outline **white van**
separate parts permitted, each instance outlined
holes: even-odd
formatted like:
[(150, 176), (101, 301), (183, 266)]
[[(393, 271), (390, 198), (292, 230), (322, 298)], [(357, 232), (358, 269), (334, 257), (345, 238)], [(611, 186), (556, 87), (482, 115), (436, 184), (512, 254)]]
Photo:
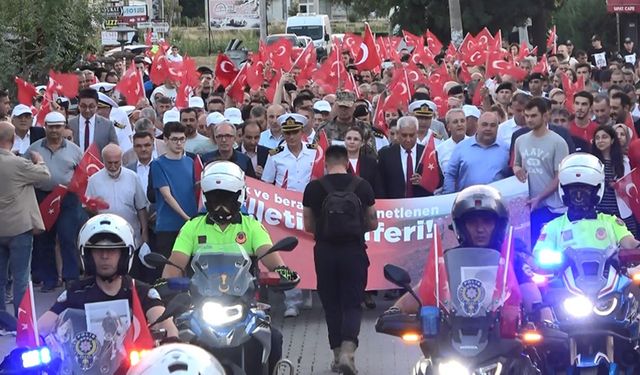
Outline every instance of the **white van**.
[(307, 36), (311, 38), (319, 56), (323, 52), (319, 49), (324, 49), (324, 52), (329, 53), (331, 46), (330, 40), (331, 30), (331, 24), (327, 15), (320, 15), (310, 14), (306, 15), (298, 14), (300, 15), (289, 17), (287, 20), (285, 33), (290, 34), (295, 34), (299, 36)]

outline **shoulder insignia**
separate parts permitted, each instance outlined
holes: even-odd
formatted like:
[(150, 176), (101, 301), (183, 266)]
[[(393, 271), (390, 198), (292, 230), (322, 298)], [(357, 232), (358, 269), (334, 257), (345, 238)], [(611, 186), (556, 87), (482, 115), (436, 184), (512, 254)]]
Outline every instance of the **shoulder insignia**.
[(313, 149), (314, 150), (318, 148), (317, 144), (315, 143), (308, 143), (307, 145), (306, 143), (306, 147), (309, 149)]
[(272, 156), (277, 154), (284, 150), (284, 147), (282, 146), (280, 146), (269, 150), (269, 155), (271, 155)]
[(373, 133), (375, 137), (380, 138), (384, 138), (385, 136), (383, 132), (379, 130), (375, 129), (373, 129)]
[(618, 225), (622, 226), (626, 226), (626, 223), (621, 219), (617, 217), (616, 216), (615, 220)]
[(120, 123), (116, 121), (113, 122), (113, 123), (115, 127), (119, 128), (120, 129), (124, 129), (125, 127), (125, 125)]

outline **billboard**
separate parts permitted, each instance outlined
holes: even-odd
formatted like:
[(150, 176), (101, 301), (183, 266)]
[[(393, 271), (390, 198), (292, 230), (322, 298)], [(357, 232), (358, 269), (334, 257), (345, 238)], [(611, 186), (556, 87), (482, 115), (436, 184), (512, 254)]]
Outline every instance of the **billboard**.
[(640, 0), (607, 0), (607, 11), (611, 13), (640, 13)]
[(259, 0), (208, 0), (209, 22), (210, 29), (259, 29)]

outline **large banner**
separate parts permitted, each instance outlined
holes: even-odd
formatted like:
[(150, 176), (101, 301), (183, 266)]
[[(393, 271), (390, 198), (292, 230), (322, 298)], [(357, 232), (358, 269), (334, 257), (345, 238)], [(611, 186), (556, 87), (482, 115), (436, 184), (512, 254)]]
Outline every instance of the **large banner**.
[[(389, 262), (403, 267), (408, 270), (414, 282), (421, 279), (427, 254), (432, 241), (433, 225), (439, 225), (439, 232), (443, 234), (443, 249), (457, 246), (457, 240), (453, 231), (449, 229), (451, 208), (456, 194), (448, 194), (430, 197), (387, 200), (376, 200), (376, 207), (379, 224), (377, 229), (366, 234), (370, 264), (367, 290), (389, 289), (393, 286), (383, 278), (383, 266)], [(285, 190), (247, 177), (247, 208), (249, 213), (255, 215), (265, 226), (274, 241), (287, 236), (296, 236), (299, 240), (299, 246), (291, 253), (281, 253), (288, 265), (301, 275), (300, 287), (304, 289), (315, 289), (316, 281), (314, 266), (313, 248), (315, 243), (311, 234), (304, 232), (303, 219), (302, 193)], [(510, 212), (510, 224), (514, 226), (514, 236), (529, 244), (529, 209), (526, 203), (528, 196), (528, 185), (513, 177), (491, 184), (500, 191), (507, 202)]]
[(260, 24), (259, 15), (259, 0), (208, 0), (208, 5), (210, 28), (217, 29), (258, 29)]

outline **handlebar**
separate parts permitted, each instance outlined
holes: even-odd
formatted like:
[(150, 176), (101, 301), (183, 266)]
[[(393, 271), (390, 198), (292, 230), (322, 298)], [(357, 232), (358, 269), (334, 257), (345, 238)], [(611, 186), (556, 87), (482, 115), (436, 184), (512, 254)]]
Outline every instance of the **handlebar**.
[(625, 265), (638, 264), (640, 264), (640, 251), (639, 247), (634, 249), (621, 249), (618, 251), (618, 255), (617, 255), (620, 262)]
[(300, 281), (299, 277), (295, 280), (291, 281), (283, 280), (277, 272), (271, 272), (261, 271), (258, 276), (258, 283), (260, 287), (268, 287), (275, 290), (280, 291), (284, 291), (289, 290), (294, 288), (298, 285)]
[(390, 335), (400, 337), (409, 332), (420, 333), (422, 332), (422, 325), (417, 315), (413, 314), (405, 314), (400, 313), (396, 314), (383, 315), (378, 318), (375, 326), (376, 332)]

